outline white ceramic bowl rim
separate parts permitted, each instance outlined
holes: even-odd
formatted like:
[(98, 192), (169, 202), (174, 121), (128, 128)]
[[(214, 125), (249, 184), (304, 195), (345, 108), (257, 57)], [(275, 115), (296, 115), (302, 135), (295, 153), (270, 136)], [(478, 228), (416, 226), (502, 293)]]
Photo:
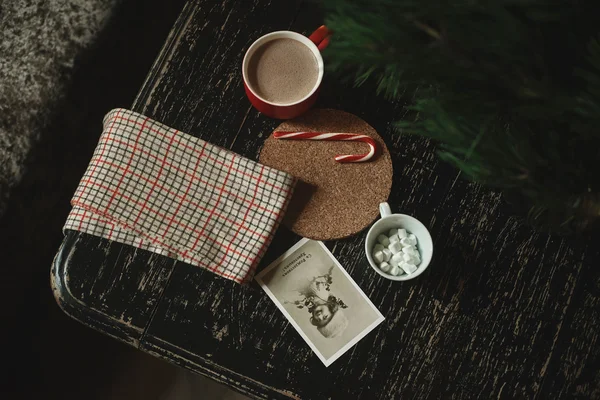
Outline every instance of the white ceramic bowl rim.
[[(395, 281), (405, 281), (416, 278), (426, 270), (430, 262), (433, 255), (433, 242), (430, 234), (427, 228), (417, 219), (409, 215), (403, 214), (389, 214), (375, 222), (368, 231), (365, 241), (365, 252), (370, 266), (380, 275), (387, 279)], [(372, 249), (369, 248), (369, 238), (374, 235), (383, 232), (380, 228), (382, 225), (386, 224), (389, 218), (398, 218), (396, 217), (412, 220), (412, 222), (422, 227), (423, 231), (419, 237), (419, 243), (423, 239), (422, 235), (426, 235), (424, 239), (429, 241), (432, 245), (431, 251), (427, 257), (427, 260), (422, 254), (422, 262), (414, 273), (410, 274), (405, 274), (397, 276), (390, 275), (385, 273), (378, 268), (371, 255)], [(402, 229), (402, 226), (397, 227)]]

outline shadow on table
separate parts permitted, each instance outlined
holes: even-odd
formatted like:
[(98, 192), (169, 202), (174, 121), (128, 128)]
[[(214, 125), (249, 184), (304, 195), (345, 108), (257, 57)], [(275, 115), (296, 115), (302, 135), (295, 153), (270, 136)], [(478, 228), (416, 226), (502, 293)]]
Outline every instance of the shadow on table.
[(313, 185), (304, 181), (298, 180), (291, 200), (285, 214), (284, 221), (285, 225), (289, 226), (293, 226), (294, 223), (300, 215), (313, 196), (317, 188)]
[(106, 27), (92, 47), (79, 56), (64, 99), (27, 160), (27, 171), (19, 185), (12, 192), (5, 214), (0, 217), (0, 242), (2, 246), (2, 264), (7, 272), (0, 292), (5, 306), (3, 325), (9, 337), (3, 343), (12, 349), (2, 361), (10, 367), (3, 379), (3, 390), (11, 393), (8, 398), (37, 398), (42, 393), (46, 398), (79, 399), (107, 398), (111, 386), (128, 374), (127, 365), (142, 366), (137, 378), (132, 375), (130, 381), (139, 385), (127, 398), (154, 399), (169, 383), (169, 374), (175, 374), (176, 368), (155, 359), (87, 328), (63, 314), (54, 301), (49, 284), (50, 265), (62, 239), (61, 228), (70, 209), (69, 201), (88, 163), (101, 131), (103, 114), (115, 107), (129, 107), (184, 4), (183, 0), (169, 2), (134, 0), (119, 3)]

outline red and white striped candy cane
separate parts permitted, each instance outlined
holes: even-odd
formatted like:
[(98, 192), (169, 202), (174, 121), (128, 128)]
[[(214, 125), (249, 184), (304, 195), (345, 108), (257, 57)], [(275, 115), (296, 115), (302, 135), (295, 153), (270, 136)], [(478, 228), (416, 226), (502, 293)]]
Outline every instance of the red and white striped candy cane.
[(357, 155), (339, 155), (335, 157), (335, 160), (342, 163), (357, 162), (362, 162), (370, 160), (374, 156), (376, 149), (376, 142), (371, 137), (362, 134), (342, 133), (301, 132), (278, 131), (273, 133), (273, 136), (278, 139), (314, 140), (343, 141), (358, 141), (363, 142), (369, 145), (369, 152)]

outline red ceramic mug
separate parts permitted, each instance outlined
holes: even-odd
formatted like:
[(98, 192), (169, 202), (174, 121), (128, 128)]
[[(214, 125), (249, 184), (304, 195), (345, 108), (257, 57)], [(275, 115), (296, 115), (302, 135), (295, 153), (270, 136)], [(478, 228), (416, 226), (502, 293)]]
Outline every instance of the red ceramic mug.
[[(248, 49), (243, 59), (242, 70), (245, 91), (248, 98), (254, 107), (262, 113), (270, 117), (280, 119), (288, 119), (296, 117), (307, 111), (316, 101), (323, 76), (324, 70), (324, 66), (323, 59), (320, 53), (328, 44), (331, 33), (325, 26), (321, 26), (307, 38), (303, 35), (292, 31), (279, 31), (270, 33), (263, 36), (256, 40)], [(256, 50), (267, 42), (276, 39), (283, 39), (281, 38), (293, 39), (307, 46), (313, 53), (317, 61), (318, 69), (318, 77), (315, 85), (308, 95), (298, 100), (291, 103), (281, 104), (268, 101), (257, 94), (250, 86), (248, 82), (248, 67), (249, 61)]]

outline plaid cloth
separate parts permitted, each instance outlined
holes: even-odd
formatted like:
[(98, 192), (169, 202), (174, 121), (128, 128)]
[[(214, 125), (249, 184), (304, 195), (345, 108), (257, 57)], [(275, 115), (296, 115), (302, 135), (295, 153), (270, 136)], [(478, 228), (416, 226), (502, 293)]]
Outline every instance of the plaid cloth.
[(148, 250), (205, 268), (221, 276), (239, 282), (250, 280), (257, 265), (269, 244), (281, 220), (292, 193), (295, 180), (288, 174), (257, 163), (214, 145), (171, 128), (130, 110), (114, 109), (104, 117), (104, 129), (91, 161), (71, 201), (73, 207), (64, 227)]

